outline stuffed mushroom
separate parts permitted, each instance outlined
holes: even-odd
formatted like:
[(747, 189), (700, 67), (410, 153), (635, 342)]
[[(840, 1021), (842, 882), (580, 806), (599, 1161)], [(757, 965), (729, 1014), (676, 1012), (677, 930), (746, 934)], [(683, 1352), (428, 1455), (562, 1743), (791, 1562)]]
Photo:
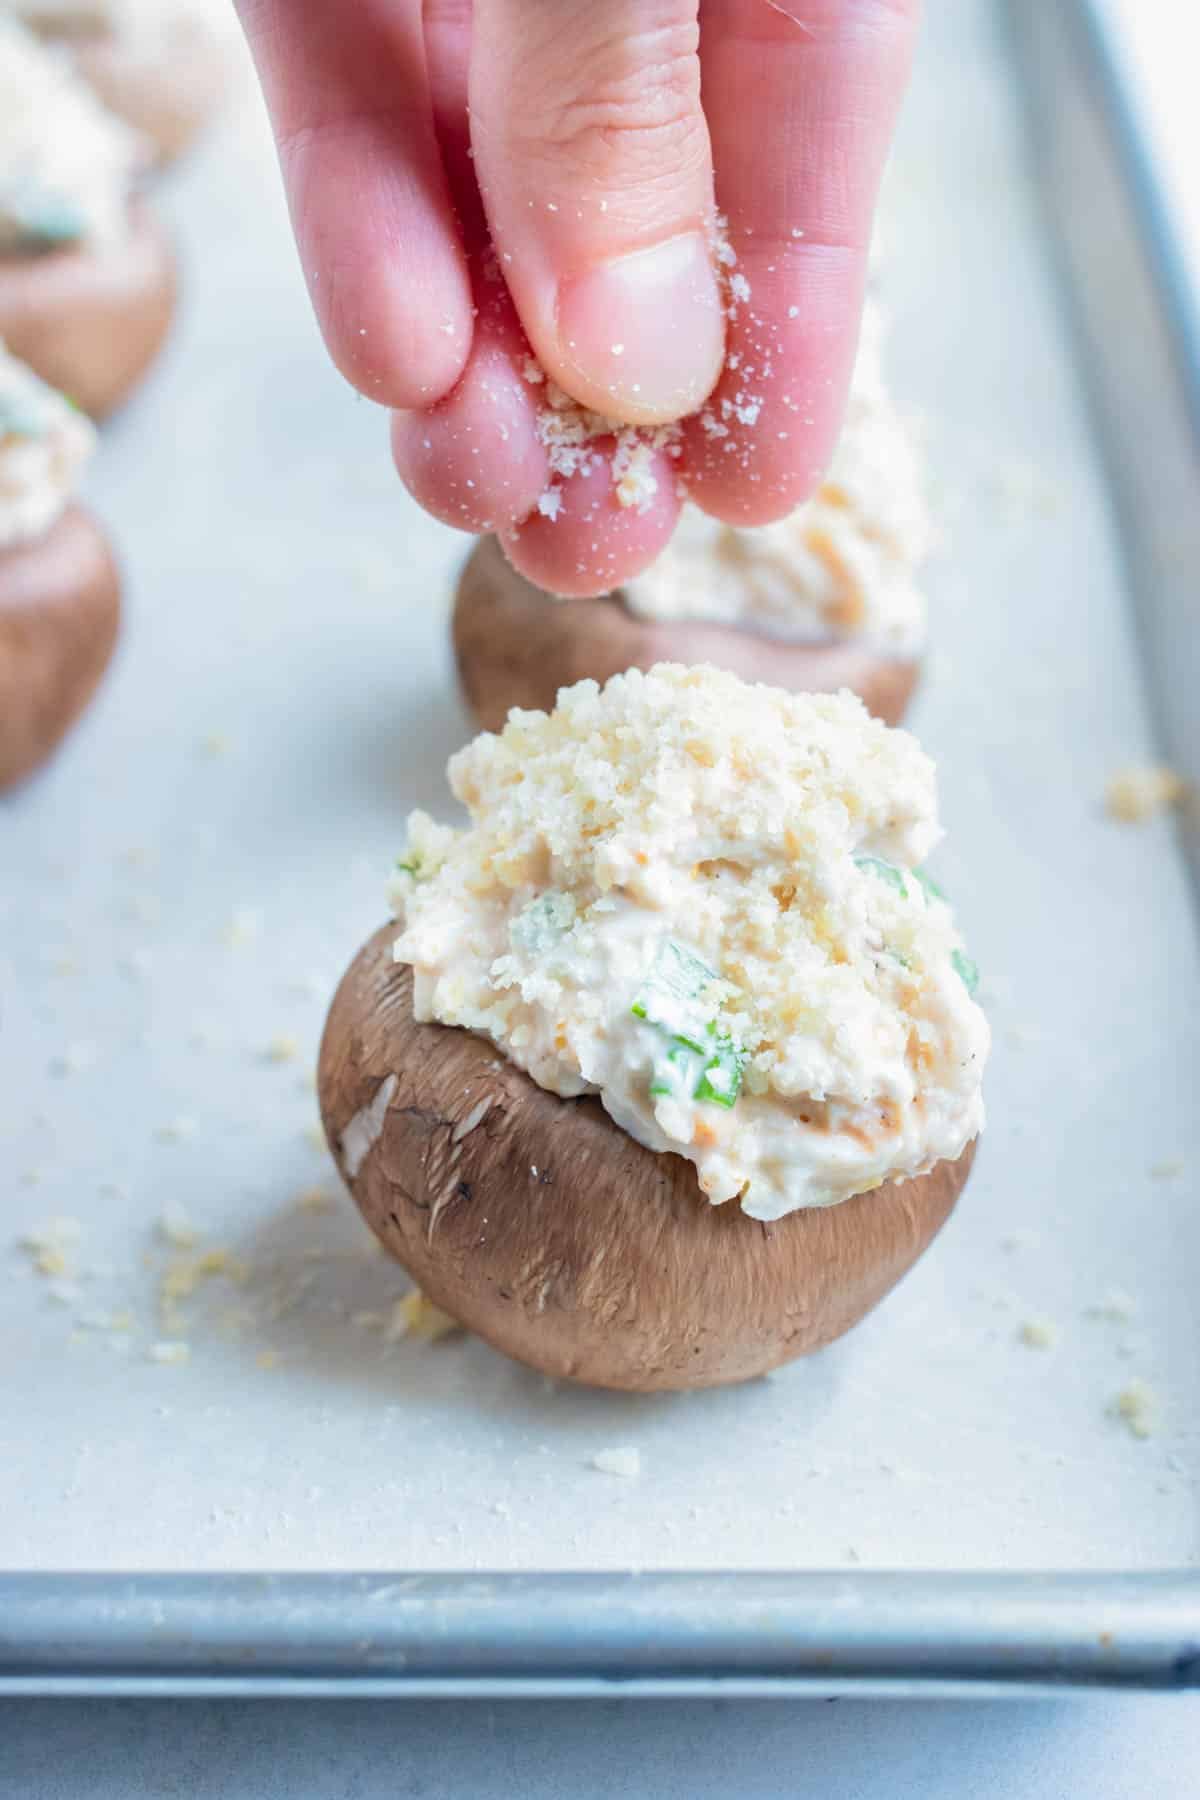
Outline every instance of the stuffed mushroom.
[(166, 164), (181, 155), (214, 116), (229, 80), (231, 61), (232, 8), (221, 0), (8, 0), (8, 8), (44, 41), (67, 53), (108, 111), (126, 121), (152, 145), (157, 159)]
[(871, 718), (856, 696), (788, 695), (711, 668), (666, 665), (564, 690), (553, 713), (519, 712), (451, 759), (450, 783), (471, 816), (463, 830), (414, 814), (396, 876), (397, 923), (372, 939), (342, 982), (324, 1033), (319, 1082), (327, 1135), (364, 1217), (437, 1305), (506, 1352), (553, 1375), (620, 1388), (697, 1387), (749, 1378), (830, 1341), (860, 1319), (920, 1255), (948, 1215), (968, 1173), (983, 1117), (981, 1078), (990, 1036), (951, 909), (922, 865), (939, 836), (932, 765), (913, 740)]
[(119, 620), (119, 581), (113, 559), (102, 531), (72, 499), (79, 472), (92, 447), (95, 431), (84, 417), (0, 348), (0, 790), (25, 777), (50, 754), (91, 696), (111, 656)]
[(137, 383), (161, 348), (175, 305), (174, 262), (166, 237), (137, 191), (137, 178), (146, 156), (141, 138), (103, 109), (66, 61), (12, 22), (0, 18), (0, 334), (13, 353), (95, 418), (110, 413)]

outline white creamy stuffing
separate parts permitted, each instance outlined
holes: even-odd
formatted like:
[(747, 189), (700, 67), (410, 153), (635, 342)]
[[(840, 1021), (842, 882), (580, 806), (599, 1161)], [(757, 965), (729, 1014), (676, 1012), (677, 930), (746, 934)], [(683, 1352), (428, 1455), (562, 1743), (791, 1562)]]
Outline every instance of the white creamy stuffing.
[(8, 19), (0, 15), (0, 255), (51, 249), (62, 244), (81, 242), (107, 244), (119, 241), (127, 231), (129, 199), (135, 174), (143, 156), (141, 140), (123, 123), (105, 111), (67, 61)]
[(0, 343), (0, 548), (38, 537), (51, 526), (65, 509), (96, 438), (90, 423), (60, 395), (39, 380), (28, 368), (6, 353)]
[[(782, 521), (748, 530), (730, 526), (686, 506), (671, 542), (656, 561), (622, 588), (627, 604), (638, 614), (661, 619), (704, 619), (753, 628), (766, 634), (795, 641), (860, 637), (902, 654), (919, 648), (925, 631), (925, 602), (916, 575), (929, 550), (931, 533), (917, 454), (910, 433), (890, 399), (883, 377), (881, 353), (882, 322), (876, 305), (868, 303), (842, 434), (830, 468), (813, 497)], [(713, 414), (704, 421), (712, 434), (729, 429)]]
[(78, 41), (82, 39), (109, 38), (139, 50), (167, 44), (181, 31), (200, 28), (232, 36), (235, 15), (228, 0), (0, 0), (0, 11), (18, 16), (29, 28), (49, 40)]
[(502, 734), (484, 734), (450, 760), (449, 781), (473, 822), (456, 832), (414, 813), (393, 896), (404, 922), (394, 955), (414, 968), (414, 1015), (484, 1033), (543, 1087), (566, 1097), (595, 1092), (615, 1121), (648, 1148), (687, 1156), (712, 1202), (737, 1198), (750, 1216), (771, 1220), (800, 1207), (827, 1205), (958, 1156), (982, 1125), (981, 1075), (990, 1041), (986, 1020), (971, 996), (975, 975), (944, 899), (918, 869), (938, 838), (933, 766), (910, 736), (877, 723), (854, 696), (788, 695), (708, 667), (661, 666), (563, 690), (553, 714), (513, 710)]

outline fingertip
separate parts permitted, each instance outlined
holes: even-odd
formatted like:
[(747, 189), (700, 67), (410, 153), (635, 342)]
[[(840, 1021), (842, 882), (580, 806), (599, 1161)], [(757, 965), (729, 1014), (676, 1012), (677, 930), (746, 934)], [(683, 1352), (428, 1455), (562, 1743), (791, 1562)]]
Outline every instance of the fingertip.
[(716, 389), (704, 409), (684, 423), (684, 449), (689, 495), (705, 511), (727, 523), (742, 527), (766, 525), (786, 516), (810, 496), (829, 463), (837, 441), (854, 359), (864, 275), (864, 257), (856, 250), (812, 246), (798, 253), (788, 248), (763, 249), (742, 260), (748, 277), (731, 331), (731, 353)]
[(514, 367), (509, 353), (497, 345), (477, 343), (460, 383), (446, 399), (431, 409), (396, 412), (392, 422), (392, 449), (395, 466), (406, 487), (426, 510), (443, 522), (472, 533), (505, 528), (534, 509), (550, 478), (545, 451), (538, 438), (528, 387)]
[(613, 439), (598, 439), (589, 467), (556, 485), (528, 517), (499, 534), (505, 554), (518, 571), (548, 592), (570, 598), (590, 597), (610, 591), (640, 572), (660, 553), (672, 535), (681, 505), (674, 461), (664, 452), (646, 449), (641, 457), (638, 482), (643, 498), (631, 504), (622, 504), (611, 466), (616, 446)]

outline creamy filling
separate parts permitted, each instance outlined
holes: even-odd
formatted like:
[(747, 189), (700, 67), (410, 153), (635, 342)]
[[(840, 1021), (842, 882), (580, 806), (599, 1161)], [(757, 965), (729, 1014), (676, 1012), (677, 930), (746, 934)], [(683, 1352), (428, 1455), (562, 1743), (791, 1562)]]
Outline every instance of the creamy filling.
[[(708, 671), (664, 669), (612, 683), (597, 700), (594, 683), (563, 692), (558, 710), (596, 711), (622, 683), (596, 762), (596, 743), (546, 747), (545, 715), (517, 714), (500, 739), (484, 735), (452, 762), (452, 781), (476, 820), (461, 834), (414, 814), (394, 894), (405, 925), (394, 954), (413, 966), (415, 1016), (485, 1033), (541, 1086), (565, 1097), (594, 1092), (619, 1126), (650, 1149), (688, 1157), (710, 1201), (738, 1199), (750, 1216), (772, 1220), (800, 1207), (828, 1205), (958, 1156), (983, 1123), (980, 1080), (988, 1046), (987, 1024), (970, 991), (974, 978), (947, 904), (916, 868), (937, 835), (930, 768), (910, 739), (873, 723), (854, 699), (781, 696)], [(691, 698), (704, 689), (709, 717), (672, 716), (676, 696)], [(761, 730), (746, 708), (767, 716)]]
[(891, 401), (883, 379), (880, 350), (881, 328), (877, 309), (869, 304), (842, 434), (827, 475), (811, 499), (782, 521), (751, 529), (734, 528), (686, 506), (671, 542), (654, 563), (622, 588), (627, 605), (640, 615), (665, 620), (699, 619), (733, 625), (792, 641), (860, 638), (902, 656), (920, 649), (925, 629), (925, 601), (917, 576), (929, 549), (930, 529), (918, 456), (911, 435)]
[(5, 353), (0, 344), (0, 549), (40, 536), (53, 525), (67, 505), (94, 444), (95, 433), (87, 419), (23, 365)]
[(33, 254), (80, 242), (103, 245), (120, 241), (127, 232), (129, 203), (134, 177), (143, 158), (140, 138), (105, 110), (65, 60), (14, 23), (0, 17), (0, 255)]
[(40, 36), (49, 40), (75, 42), (109, 38), (137, 54), (163, 48), (199, 29), (224, 35), (230, 34), (233, 9), (227, 0), (9, 0), (8, 10)]

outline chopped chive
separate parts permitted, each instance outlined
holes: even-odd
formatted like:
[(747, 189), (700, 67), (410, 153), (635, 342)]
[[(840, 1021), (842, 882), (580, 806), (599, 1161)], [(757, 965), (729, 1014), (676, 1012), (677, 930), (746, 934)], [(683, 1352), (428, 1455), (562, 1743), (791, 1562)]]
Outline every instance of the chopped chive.
[(681, 1039), (698, 1051), (704, 1049), (704, 1039), (711, 1023), (713, 1009), (704, 1002), (704, 994), (718, 979), (716, 972), (700, 958), (673, 939), (668, 939), (660, 946), (645, 983), (630, 1008), (633, 1014)]
[(855, 857), (855, 862), (858, 867), (870, 871), (893, 887), (903, 898), (907, 898), (907, 889), (902, 871), (894, 865), (873, 856)]
[(739, 1096), (745, 1054), (728, 1035), (719, 1034), (716, 1039), (713, 1055), (704, 1068), (694, 1091), (695, 1099), (720, 1105), (728, 1109), (733, 1107)]
[(735, 1104), (740, 1088), (744, 1054), (718, 1023), (712, 990), (720, 985), (717, 973), (698, 956), (672, 938), (661, 945), (643, 987), (631, 1007), (633, 1015), (660, 1029), (667, 1041), (655, 1060), (649, 1088), (652, 1095), (702, 1100), (729, 1108)]
[(964, 984), (969, 994), (973, 996), (979, 983), (979, 969), (977, 963), (962, 951), (956, 948), (951, 953), (951, 962)]
[(677, 1036), (670, 1039), (663, 1052), (655, 1061), (649, 1090), (651, 1095), (694, 1099), (732, 1109), (739, 1096), (745, 1055), (727, 1034), (718, 1033), (714, 1026), (709, 1045), (702, 1049)]
[(927, 897), (945, 902), (946, 896), (943, 890), (928, 872), (921, 868), (915, 868), (912, 872), (924, 891)]

